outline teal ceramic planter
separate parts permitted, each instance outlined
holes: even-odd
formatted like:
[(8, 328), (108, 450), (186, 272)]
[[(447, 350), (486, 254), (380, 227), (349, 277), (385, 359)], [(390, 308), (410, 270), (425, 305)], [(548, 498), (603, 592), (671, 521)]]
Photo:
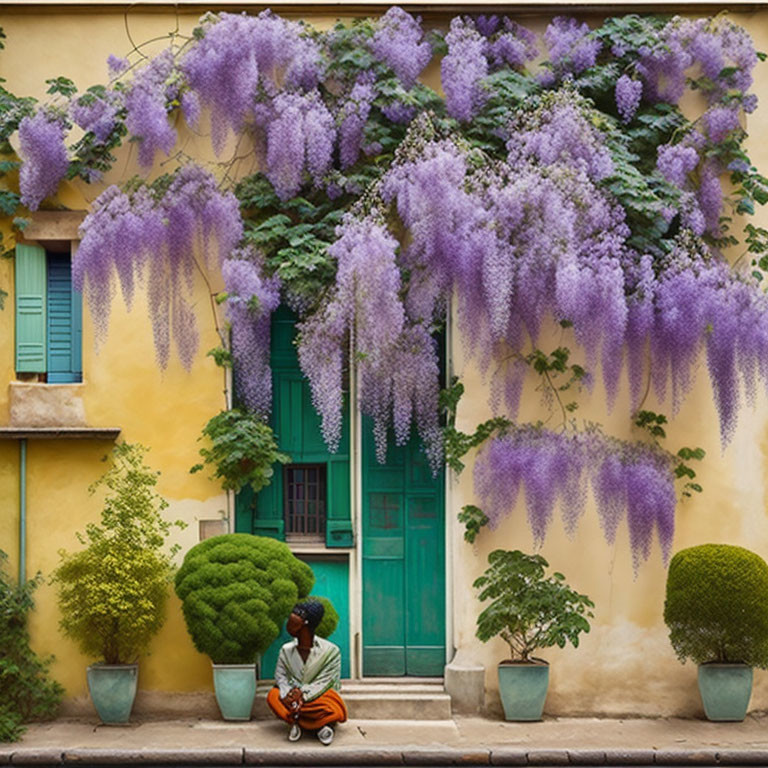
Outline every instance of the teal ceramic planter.
[(752, 690), (753, 669), (745, 664), (735, 663), (711, 663), (698, 666), (698, 684), (706, 716), (710, 721), (741, 721), (745, 718)]
[(549, 682), (549, 665), (545, 663), (534, 663), (530, 664), (500, 664), (498, 668), (499, 684), (501, 698), (506, 720), (517, 721), (535, 721), (541, 719)]
[(213, 664), (214, 688), (217, 702), (223, 718), (227, 720), (246, 721), (251, 719), (251, 714), (256, 691), (256, 664)]
[(114, 665), (98, 664), (87, 667), (87, 681), (91, 699), (102, 722), (106, 724), (126, 724), (129, 720), (137, 690), (138, 664), (126, 665)]

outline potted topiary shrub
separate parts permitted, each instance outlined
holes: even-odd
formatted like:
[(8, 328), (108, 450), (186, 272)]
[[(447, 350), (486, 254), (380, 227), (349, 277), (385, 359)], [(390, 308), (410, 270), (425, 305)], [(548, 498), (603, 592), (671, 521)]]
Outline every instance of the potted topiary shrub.
[(228, 720), (250, 720), (256, 688), (256, 660), (277, 637), (293, 606), (308, 595), (314, 583), (314, 574), (309, 566), (294, 556), (286, 544), (271, 538), (235, 533), (207, 539), (188, 551), (176, 576), (175, 584), (188, 630), (196, 648), (211, 658), (216, 698), (223, 717)]
[(565, 584), (565, 577), (560, 573), (544, 576), (549, 563), (540, 555), (528, 555), (518, 550), (512, 551), (498, 549), (490, 553), (488, 570), (472, 584), (481, 591), (478, 596), (480, 601), (493, 601), (478, 615), (476, 635), (483, 643), (498, 635), (509, 645), (510, 658), (499, 663), (498, 670), (500, 695), (506, 719), (526, 721), (541, 719), (549, 681), (549, 666), (547, 662), (532, 655), (537, 649), (558, 646), (563, 648), (568, 640), (577, 648), (580, 632), (589, 632), (590, 626), (587, 617), (592, 617), (593, 602), (585, 595), (579, 594)]
[(758, 555), (742, 547), (722, 544), (706, 544), (681, 550), (671, 559), (667, 580), (664, 619), (670, 632), (670, 641), (681, 662), (689, 659), (698, 664), (698, 684), (707, 719), (719, 721), (740, 721), (745, 718), (752, 689), (753, 667), (768, 668), (768, 564)]
[(76, 641), (85, 655), (100, 658), (99, 662), (87, 668), (87, 682), (93, 703), (102, 721), (108, 725), (128, 722), (137, 688), (138, 658), (147, 652), (152, 638), (163, 624), (169, 584), (173, 575), (172, 557), (176, 550), (165, 546), (172, 524), (164, 520), (161, 513), (169, 504), (154, 491), (158, 474), (143, 463), (146, 447), (125, 443), (115, 446), (112, 453), (112, 467), (88, 489), (93, 493), (103, 486), (107, 489), (100, 525), (90, 523), (77, 538), (86, 548), (73, 554), (60, 551), (61, 562), (53, 574), (53, 582), (58, 585), (58, 600), (62, 616), (60, 626), (64, 633)]

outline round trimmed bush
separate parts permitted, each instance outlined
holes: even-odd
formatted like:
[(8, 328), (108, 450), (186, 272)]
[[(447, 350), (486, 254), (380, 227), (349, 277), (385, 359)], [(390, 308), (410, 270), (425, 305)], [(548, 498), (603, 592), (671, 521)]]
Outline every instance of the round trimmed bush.
[(308, 595), (314, 584), (315, 577), (310, 567), (293, 555), (287, 545), (274, 539), (241, 533), (213, 537), (203, 541), (188, 551), (175, 580), (176, 591), (182, 602), (182, 608), (188, 631), (196, 648), (209, 656), (214, 663), (253, 663), (277, 637), (293, 606)]
[(317, 601), (323, 604), (324, 608), (324, 613), (323, 618), (316, 629), (315, 634), (320, 637), (327, 638), (334, 632), (338, 624), (339, 618), (338, 614), (331, 601), (326, 597), (311, 595), (308, 599)]
[(707, 544), (681, 550), (672, 559), (668, 572), (664, 619), (670, 631), (670, 641), (680, 661), (689, 659), (698, 664), (713, 662), (739, 662), (755, 667), (768, 668), (768, 564), (758, 555), (742, 547), (718, 544)]

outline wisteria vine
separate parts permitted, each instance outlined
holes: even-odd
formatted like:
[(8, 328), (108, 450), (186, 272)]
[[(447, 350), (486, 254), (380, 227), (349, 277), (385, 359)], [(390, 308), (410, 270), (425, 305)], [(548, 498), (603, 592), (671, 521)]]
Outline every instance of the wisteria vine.
[[(600, 371), (609, 408), (614, 404), (625, 372), (635, 413), (651, 388), (676, 411), (693, 383), (697, 361), (705, 356), (725, 446), (733, 435), (743, 396), (754, 400), (758, 381), (768, 389), (768, 301), (759, 286), (768, 262), (768, 232), (748, 224), (744, 257), (731, 266), (722, 250), (739, 242), (733, 218), (768, 202), (768, 182), (753, 166), (744, 148), (746, 116), (754, 111), (753, 70), (760, 58), (746, 32), (722, 15), (708, 20), (629, 15), (608, 19), (598, 30), (567, 16), (552, 19), (541, 40), (509, 16), (458, 16), (443, 34), (397, 7), (380, 17), (320, 31), (271, 13), (206, 15), (188, 39), (175, 32), (170, 47), (155, 57), (109, 57), (110, 82), (80, 93), (63, 77), (51, 82), (52, 101), (18, 120), (21, 202), (33, 211), (51, 197), (65, 177), (97, 182), (127, 135), (137, 147), (139, 164), (148, 169), (164, 154), (176, 169), (151, 183), (138, 179), (104, 190), (92, 204), (75, 261), (75, 283), (86, 286), (97, 332), (104, 334), (116, 283), (130, 304), (136, 280), (146, 280), (158, 362), (168, 363), (172, 339), (182, 363), (190, 367), (197, 350), (197, 327), (189, 299), (196, 275), (222, 272), (238, 394), (246, 407), (266, 418), (270, 411), (269, 316), (282, 300), (300, 313), (299, 357), (331, 451), (341, 440), (344, 374), (351, 361), (358, 374), (358, 407), (372, 418), (378, 457), (384, 462), (389, 434), (401, 445), (416, 427), (435, 471), (444, 459), (439, 415), (440, 365), (436, 337), (454, 297), (464, 346), (491, 379), (491, 404), (500, 418), (515, 419), (541, 329), (558, 321), (584, 350), (587, 371)], [(474, 484), (494, 524), (513, 507), (521, 486), (536, 542), (542, 541), (559, 496), (569, 531), (576, 525), (591, 482), (608, 541), (625, 513), (636, 565), (647, 556), (655, 527), (666, 557), (674, 527), (674, 463), (652, 443), (624, 443), (595, 430), (577, 431), (564, 421), (560, 431), (515, 424), (481, 449)], [(219, 162), (211, 173), (177, 152), (181, 130), (207, 131)], [(702, 113), (687, 119), (677, 105), (689, 88), (705, 95)], [(444, 98), (418, 80), (437, 55)], [(255, 173), (238, 179), (233, 168), (249, 156)], [(533, 68), (543, 43), (546, 62)]]

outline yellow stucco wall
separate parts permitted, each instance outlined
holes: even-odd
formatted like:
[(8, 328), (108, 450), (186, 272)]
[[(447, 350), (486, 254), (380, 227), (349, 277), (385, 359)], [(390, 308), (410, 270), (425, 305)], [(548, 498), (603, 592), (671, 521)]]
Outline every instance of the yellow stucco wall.
[[(541, 553), (578, 589), (590, 595), (596, 604), (594, 628), (578, 648), (545, 653), (552, 663), (549, 713), (601, 713), (690, 714), (698, 709), (694, 667), (678, 664), (667, 640), (662, 618), (665, 572), (658, 546), (634, 578), (625, 527), (621, 527), (615, 548), (605, 544), (594, 508), (590, 505), (575, 537), (569, 541), (557, 520)], [(164, 373), (155, 366), (149, 325), (141, 294), (130, 314), (118, 300), (113, 305), (109, 336), (96, 356), (90, 317), (84, 313), (84, 406), (91, 426), (119, 426), (124, 439), (150, 445), (149, 462), (162, 471), (159, 490), (172, 503), (166, 514), (191, 523), (178, 537), (184, 549), (197, 541), (197, 520), (220, 517), (227, 499), (204, 473), (189, 475), (188, 468), (197, 461), (197, 438), (204, 423), (223, 406), (221, 373), (203, 353), (218, 343), (208, 313), (205, 286), (195, 286), (202, 343), (191, 373), (186, 373), (174, 359)], [(768, 403), (763, 397), (754, 411), (744, 410), (733, 444), (721, 455), (717, 421), (705, 368), (701, 369), (694, 389), (668, 431), (668, 445), (700, 445), (708, 451), (699, 473), (706, 492), (680, 505), (675, 549), (708, 541), (743, 544), (768, 557), (765, 486), (768, 439)], [(8, 37), (6, 50), (0, 53), (0, 72), (13, 92), (43, 98), (46, 78), (64, 74), (82, 88), (104, 79), (106, 56), (130, 51), (122, 13), (26, 13), (6, 10), (1, 23)], [(110, 446), (102, 441), (30, 441), (28, 457), (28, 572), (48, 575), (58, 562), (57, 549), (77, 547), (74, 533), (99, 516), (99, 501), (88, 496), (86, 488), (104, 470), (100, 460)], [(451, 527), (453, 574), (449, 584), (454, 606), (454, 644), (485, 665), (491, 705), (496, 701), (495, 663), (505, 655), (501, 641), (482, 646), (473, 636), (479, 607), (470, 585), (483, 568), (489, 550), (499, 547), (533, 549), (522, 506), (495, 533), (483, 532), (474, 547), (465, 543), (454, 513), (474, 500), (471, 455), (463, 475), (451, 485), (447, 517)], [(184, 692), (210, 690), (210, 664), (190, 646), (176, 599), (171, 597), (168, 622), (154, 642), (151, 656), (142, 662), (140, 684), (144, 690)], [(53, 588), (46, 584), (39, 591), (31, 628), (35, 648), (57, 656), (52, 672), (73, 698), (85, 695), (85, 660), (57, 630), (58, 615)], [(0, 547), (7, 550), (15, 573), (18, 524), (18, 445), (0, 440)], [(469, 393), (460, 404), (459, 426), (469, 430), (488, 416), (487, 390), (473, 362), (462, 360), (460, 339), (453, 339), (454, 366)], [(768, 169), (768, 144), (760, 137), (768, 125), (768, 63), (758, 65), (756, 88), (762, 106), (748, 120), (751, 155), (759, 168)], [(0, 286), (12, 293), (0, 318), (0, 384), (13, 378), (12, 263), (0, 260)], [(604, 412), (601, 387), (597, 384), (591, 396), (583, 395), (581, 415), (603, 422), (607, 433), (630, 438), (626, 392), (609, 415)], [(177, 21), (167, 13), (130, 12), (129, 29), (136, 42), (168, 34)], [(71, 209), (86, 209), (102, 188), (79, 183), (64, 185), (58, 201)], [(768, 10), (733, 17), (753, 34), (758, 49), (768, 50)], [(520, 416), (541, 418), (540, 399), (529, 381)], [(757, 672), (753, 708), (768, 708), (768, 673)], [(134, 157), (130, 149), (123, 152), (106, 182), (132, 174)], [(208, 155), (207, 140), (185, 132), (179, 143), (187, 153)], [(0, 385), (0, 425), (8, 421), (8, 392)], [(181, 13), (178, 19), (181, 32), (189, 32), (197, 16)], [(437, 87), (439, 68), (434, 62), (424, 80)], [(307, 18), (320, 27), (333, 22), (329, 15)], [(544, 14), (525, 23), (540, 30), (546, 24)], [(646, 406), (669, 413), (669, 408), (650, 399)], [(756, 223), (768, 226), (766, 211), (760, 211)]]

